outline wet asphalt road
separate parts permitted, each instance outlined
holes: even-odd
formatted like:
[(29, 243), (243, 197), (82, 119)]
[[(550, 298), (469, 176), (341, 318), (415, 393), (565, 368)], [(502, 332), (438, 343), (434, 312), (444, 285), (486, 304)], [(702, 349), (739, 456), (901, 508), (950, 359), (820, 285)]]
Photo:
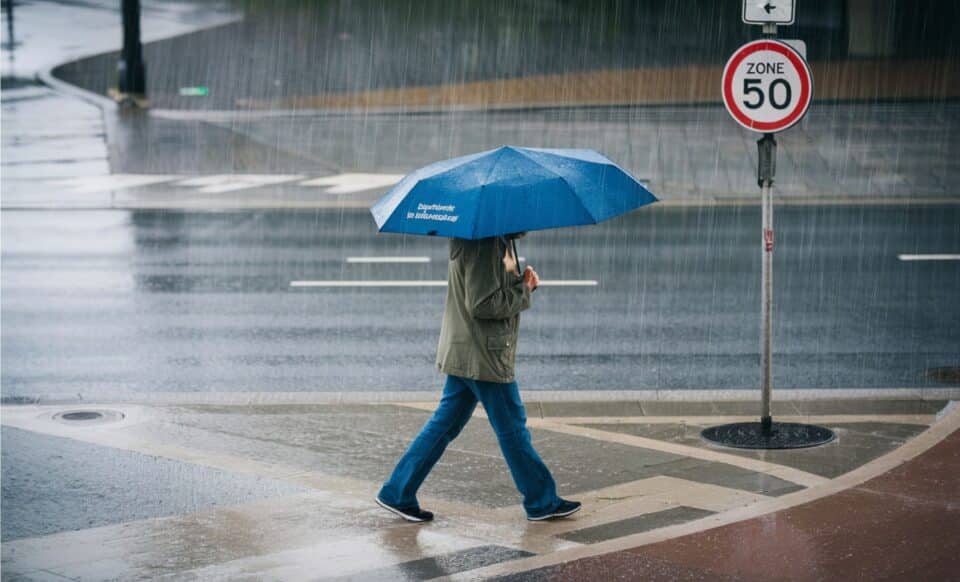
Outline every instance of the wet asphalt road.
[[(442, 378), (433, 366), (445, 293), (444, 287), (394, 287), (298, 288), (289, 283), (300, 280), (446, 280), (446, 240), (377, 233), (366, 210), (204, 212), (142, 211), (4, 211), (2, 215), (2, 396), (94, 396), (117, 392), (244, 391), (355, 391), (440, 389)], [(545, 280), (597, 280), (594, 287), (542, 287), (535, 296), (534, 307), (522, 315), (517, 378), (525, 389), (685, 389), (757, 387), (759, 375), (759, 208), (755, 206), (646, 208), (602, 225), (533, 233), (521, 242), (520, 252)], [(923, 375), (927, 368), (960, 365), (960, 261), (899, 261), (897, 254), (956, 253), (960, 248), (960, 207), (880, 206), (791, 206), (776, 209), (774, 361), (775, 388), (883, 388), (941, 386)], [(429, 256), (429, 263), (377, 264), (347, 262), (348, 257)]]
[(7, 427), (2, 427), (3, 541), (95, 527), (126, 521), (192, 513), (219, 506), (225, 506), (308, 491), (305, 487), (243, 474), (226, 472), (199, 464), (185, 463), (160, 457)]

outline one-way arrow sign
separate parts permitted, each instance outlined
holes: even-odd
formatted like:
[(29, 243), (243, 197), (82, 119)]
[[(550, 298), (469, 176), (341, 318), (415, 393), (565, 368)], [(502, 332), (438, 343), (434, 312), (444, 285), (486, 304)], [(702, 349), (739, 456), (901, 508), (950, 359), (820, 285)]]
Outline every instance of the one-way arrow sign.
[(793, 24), (794, 20), (794, 0), (744, 0), (743, 7), (743, 22), (749, 24), (771, 24), (786, 25)]

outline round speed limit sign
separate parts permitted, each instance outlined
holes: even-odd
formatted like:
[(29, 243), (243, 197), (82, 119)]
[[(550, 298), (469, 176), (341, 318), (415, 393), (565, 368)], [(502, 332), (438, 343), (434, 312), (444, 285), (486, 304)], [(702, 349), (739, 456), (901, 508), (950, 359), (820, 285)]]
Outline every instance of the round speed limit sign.
[(770, 39), (751, 41), (736, 50), (725, 66), (722, 79), (722, 93), (725, 106), (733, 118), (743, 127), (757, 132), (772, 133), (785, 130), (801, 119), (809, 107), (812, 97), (812, 75), (806, 62), (797, 51), (785, 43)]

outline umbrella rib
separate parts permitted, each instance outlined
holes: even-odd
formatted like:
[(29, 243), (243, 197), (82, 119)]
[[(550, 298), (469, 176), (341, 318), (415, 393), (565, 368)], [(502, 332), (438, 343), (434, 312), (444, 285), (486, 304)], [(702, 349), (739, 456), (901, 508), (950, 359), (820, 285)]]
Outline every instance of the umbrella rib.
[[(504, 152), (505, 147), (501, 147), (497, 154), (497, 155), (490, 167), (487, 174), (484, 178), (480, 185), (480, 189), (478, 197), (482, 198), (484, 189), (488, 182), (490, 175), (492, 174)], [(471, 238), (476, 239), (476, 227), (477, 225), (478, 213), (474, 213), (473, 220), (470, 231)]]
[(548, 172), (554, 175), (567, 185), (571, 192), (573, 197), (595, 224), (598, 222), (596, 218), (579, 198), (576, 193), (576, 189), (561, 175), (542, 164), (542, 163), (531, 157), (522, 151), (516, 150), (529, 159)]
[(493, 172), (496, 166), (503, 154), (505, 148), (501, 148), (498, 152), (496, 157), (491, 165), (491, 166), (481, 185), (481, 190), (488, 182), (490, 176)]
[[(474, 212), (472, 217), (472, 221), (470, 231), (470, 236), (472, 240), (476, 240), (477, 235), (476, 234), (478, 218), (479, 212)], [(484, 186), (484, 184), (481, 184), (478, 195), (478, 198), (482, 198), (482, 194)]]
[[(439, 174), (435, 172), (448, 172), (458, 168), (466, 164), (477, 160), (484, 154), (494, 150), (489, 150), (482, 152), (461, 156), (454, 159), (459, 160), (456, 164), (453, 164), (440, 170), (436, 170), (431, 174), (426, 176), (419, 181), (427, 180), (435, 177)], [(422, 171), (439, 164), (448, 163), (455, 160), (442, 160), (422, 168), (420, 168), (411, 173)]]

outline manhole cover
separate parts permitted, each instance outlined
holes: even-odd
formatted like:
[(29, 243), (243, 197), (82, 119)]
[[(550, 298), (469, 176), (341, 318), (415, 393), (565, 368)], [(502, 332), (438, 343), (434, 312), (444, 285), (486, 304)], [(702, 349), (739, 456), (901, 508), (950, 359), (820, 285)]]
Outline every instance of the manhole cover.
[(94, 409), (80, 410), (74, 409), (59, 412), (53, 415), (52, 419), (59, 423), (77, 426), (96, 425), (120, 421), (124, 419), (125, 415), (119, 411), (107, 409)]
[(835, 434), (829, 429), (814, 425), (791, 423), (773, 422), (769, 431), (764, 433), (760, 422), (744, 422), (723, 425), (704, 429), (701, 433), (701, 437), (712, 443), (735, 448), (754, 449), (790, 449), (811, 447), (825, 444), (834, 440)]
[(81, 411), (79, 412), (71, 412), (62, 414), (61, 416), (64, 420), (77, 421), (97, 419), (104, 417), (100, 412), (88, 411)]
[(938, 382), (946, 384), (960, 384), (960, 367), (952, 366), (954, 367), (940, 367), (928, 369), (926, 373), (927, 378), (931, 379)]

